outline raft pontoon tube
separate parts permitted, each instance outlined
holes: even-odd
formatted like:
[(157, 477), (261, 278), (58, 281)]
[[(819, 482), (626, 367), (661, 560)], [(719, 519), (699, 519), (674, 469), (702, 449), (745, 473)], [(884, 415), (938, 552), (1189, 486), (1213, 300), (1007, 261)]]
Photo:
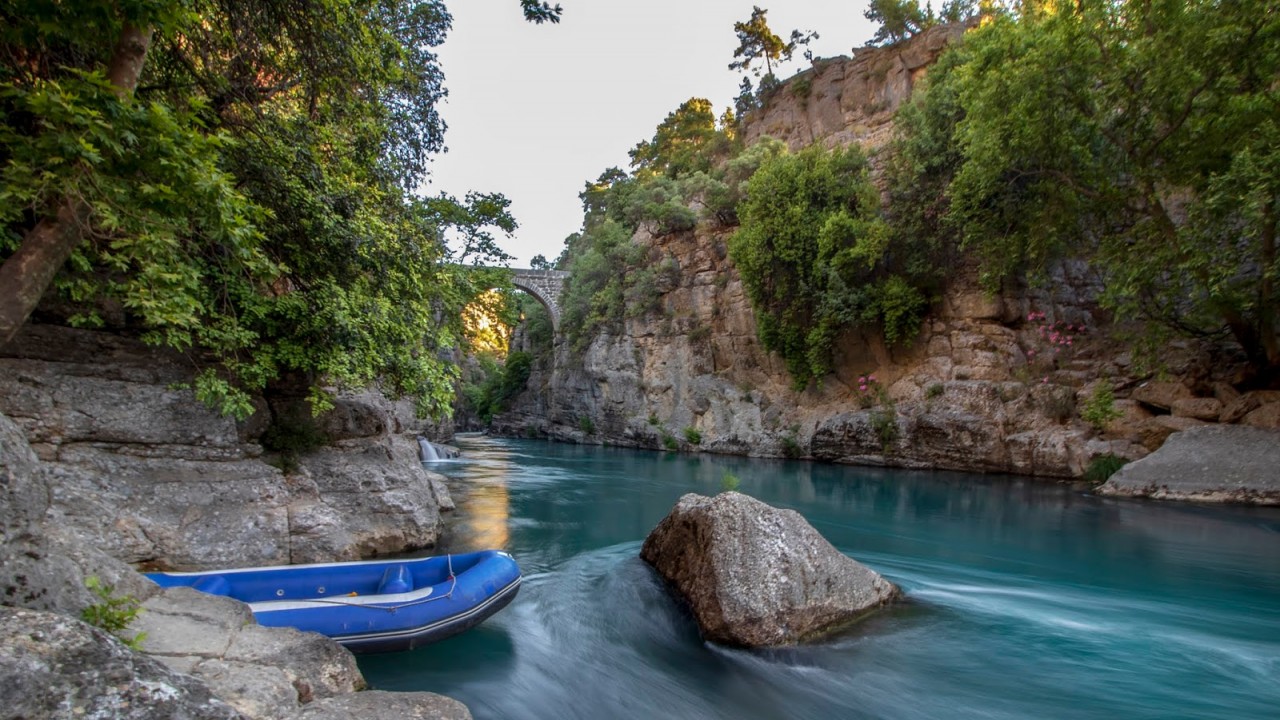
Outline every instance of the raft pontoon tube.
[(517, 564), (509, 554), (495, 549), (470, 553), (422, 558), (247, 568), (187, 573), (151, 572), (146, 575), (162, 587), (187, 586), (206, 593), (231, 597), (248, 603), (260, 625), (291, 628), (322, 633), (356, 652), (385, 652), (406, 650), (432, 643), (471, 628), (506, 606), (516, 595), (522, 578)]

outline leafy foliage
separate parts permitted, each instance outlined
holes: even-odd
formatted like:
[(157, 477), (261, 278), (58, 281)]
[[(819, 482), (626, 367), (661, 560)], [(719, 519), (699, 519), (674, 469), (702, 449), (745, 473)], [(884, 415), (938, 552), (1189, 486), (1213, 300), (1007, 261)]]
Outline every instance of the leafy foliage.
[[(752, 15), (747, 21), (735, 22), (734, 29), (739, 41), (739, 47), (734, 50), (734, 58), (741, 58), (729, 64), (729, 70), (750, 70), (753, 62), (763, 60), (766, 66), (766, 75), (773, 75), (772, 64), (790, 56), (785, 42), (769, 28), (766, 17), (768, 10), (753, 5)], [(760, 72), (757, 64), (755, 74), (759, 76)]]
[(606, 170), (580, 194), (584, 211), (583, 230), (568, 237), (558, 264), (570, 272), (562, 299), (562, 327), (578, 351), (602, 331), (616, 331), (624, 319), (659, 311), (662, 293), (677, 282), (679, 270), (675, 258), (652, 252), (631, 239), (641, 226), (658, 235), (693, 230), (701, 217), (720, 223), (731, 221), (743, 170), (727, 171), (740, 149), (735, 139), (733, 113), (727, 112), (716, 120), (706, 99), (691, 98), (666, 117), (651, 140), (640, 143), (631, 151), (633, 174), (614, 167)]
[(527, 294), (521, 293), (517, 295), (516, 304), (520, 329), (523, 339), (521, 347), (537, 357), (544, 357), (550, 354), (554, 346), (554, 329), (550, 313), (538, 300)]
[[(1265, 0), (1238, 2), (1086, 2), (1027, 4), (992, 16), (930, 75), (927, 92), (905, 117), (903, 142), (919, 148), (908, 174), (922, 181), (921, 192), (900, 194), (899, 218), (924, 217), (938, 235), (957, 237), (983, 259), (985, 281), (993, 288), (1012, 275), (1041, 276), (1049, 263), (1063, 256), (1089, 257), (1105, 276), (1104, 303), (1122, 318), (1137, 318), (1190, 336), (1232, 336), (1247, 355), (1259, 385), (1280, 380), (1280, 264), (1275, 247), (1280, 209), (1280, 91), (1280, 19)], [(923, 161), (930, 146), (941, 150), (933, 168)]]
[[(79, 309), (76, 324), (102, 324), (102, 307), (120, 307), (148, 341), (186, 350), (202, 368), (194, 385), (198, 397), (234, 415), (250, 412), (249, 396), (285, 373), (312, 379), (314, 407), (326, 406), (321, 385), (362, 386), (379, 377), (394, 392), (416, 395), (424, 412), (447, 413), (456, 369), (440, 355), (462, 339), (459, 312), (478, 292), (507, 284), (504, 275), (467, 266), (504, 258), (491, 233), (514, 230), (504, 197), (484, 194), (418, 199), (406, 193), (423, 181), (429, 156), (443, 148), (444, 125), (435, 107), (446, 91), (433, 49), (442, 42), (452, 20), (439, 0), (328, 0), (299, 4), (280, 0), (129, 3), (77, 0), (61, 3), (20, 2), (0, 8), (0, 257), (8, 257), (42, 219), (54, 217), (63, 197), (81, 198), (89, 209), (81, 243), (55, 284)], [(123, 29), (135, 24), (155, 31), (135, 97), (122, 97), (105, 78), (104, 68)], [(537, 22), (556, 22), (560, 7), (522, 0), (525, 15)]]
[(922, 9), (916, 0), (870, 0), (868, 7), (864, 12), (864, 17), (871, 22), (879, 23), (879, 27), (869, 44), (896, 43), (906, 39), (927, 28), (936, 21), (931, 9)]
[(892, 45), (907, 39), (939, 23), (953, 23), (966, 21), (975, 16), (979, 4), (973, 0), (944, 0), (939, 12), (935, 14), (931, 3), (927, 3), (922, 9), (918, 0), (870, 0), (868, 7), (864, 12), (864, 18), (880, 25), (868, 45)]
[(1109, 453), (1097, 457), (1090, 464), (1083, 476), (1086, 481), (1096, 484), (1104, 483), (1128, 462), (1123, 458)]
[(513, 351), (508, 354), (504, 364), (499, 365), (497, 358), (489, 354), (478, 355), (477, 359), (481, 366), (482, 382), (464, 384), (462, 391), (462, 400), (464, 407), (472, 412), (486, 424), (490, 423), (495, 415), (509, 409), (512, 402), (526, 387), (532, 370), (533, 357), (529, 352)]
[(893, 443), (898, 440), (900, 433), (897, 423), (896, 408), (891, 405), (886, 407), (878, 408), (870, 412), (869, 417), (870, 426), (875, 433), (877, 438), (880, 442), (882, 448), (886, 453), (890, 450)]
[(1096, 384), (1095, 388), (1081, 410), (1080, 417), (1097, 431), (1101, 431), (1111, 421), (1122, 417), (1123, 413), (1115, 407), (1114, 394), (1111, 384), (1105, 380)]
[[(754, 92), (750, 79), (744, 76), (741, 83), (739, 96), (735, 101), (735, 108), (739, 117), (761, 106), (780, 84), (774, 73), (774, 66), (790, 60), (797, 49), (808, 45), (811, 41), (820, 38), (817, 32), (792, 30), (789, 40), (785, 42), (769, 28), (766, 17), (768, 11), (754, 5), (752, 15), (747, 21), (734, 23), (734, 29), (739, 41), (739, 47), (734, 50), (734, 57), (738, 59), (729, 64), (729, 70), (749, 71), (761, 80), (759, 86)], [(813, 62), (813, 53), (806, 48), (803, 56)], [(765, 63), (765, 72), (762, 78), (758, 60)]]
[(803, 456), (804, 451), (793, 431), (792, 433), (782, 437), (780, 441), (783, 456), (789, 459), (796, 459)]
[(701, 171), (706, 172), (710, 170), (717, 157), (727, 155), (732, 138), (717, 128), (717, 121), (710, 101), (703, 98), (691, 98), (683, 103), (660, 124), (651, 140), (643, 141), (630, 151), (631, 163), (637, 174), (659, 174), (674, 178)]
[(147, 633), (131, 635), (125, 634), (128, 628), (141, 612), (140, 602), (132, 596), (115, 596), (113, 586), (103, 584), (97, 576), (90, 576), (85, 579), (85, 585), (101, 602), (90, 604), (81, 611), (81, 618), (84, 622), (104, 630), (120, 638), (128, 647), (139, 651)]
[(562, 322), (575, 348), (581, 349), (602, 330), (615, 329), (625, 315), (627, 292), (636, 286), (637, 274), (644, 271), (646, 250), (631, 241), (631, 233), (621, 224), (613, 220), (606, 220), (581, 233), (574, 234), (567, 239), (563, 257), (567, 258), (570, 275), (566, 282), (562, 298)]
[(855, 326), (875, 326), (892, 342), (907, 340), (917, 332), (919, 321), (930, 301), (926, 288), (911, 271), (913, 254), (891, 246), (888, 229), (879, 217), (877, 191), (868, 178), (865, 160), (857, 149), (826, 150), (814, 145), (794, 155), (779, 155), (765, 162), (748, 182), (747, 197), (738, 208), (741, 226), (730, 241), (730, 252), (757, 313), (758, 332), (765, 347), (781, 354), (798, 389), (829, 372), (832, 346), (840, 329)]

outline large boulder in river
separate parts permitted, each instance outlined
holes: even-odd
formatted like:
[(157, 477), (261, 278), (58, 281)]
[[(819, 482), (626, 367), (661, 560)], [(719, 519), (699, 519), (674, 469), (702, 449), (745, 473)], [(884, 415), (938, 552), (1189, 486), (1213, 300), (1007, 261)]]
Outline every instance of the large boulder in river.
[(1162, 499), (1280, 505), (1280, 431), (1265, 428), (1223, 425), (1204, 425), (1173, 433), (1159, 450), (1122, 468), (1096, 491), (1102, 495), (1135, 496)]
[(727, 645), (751, 647), (787, 645), (817, 638), (840, 629), (899, 596), (898, 588), (875, 572), (838, 551), (795, 511), (777, 509), (740, 493), (726, 492), (713, 498), (687, 493), (647, 537), (640, 555), (688, 602), (705, 639)]

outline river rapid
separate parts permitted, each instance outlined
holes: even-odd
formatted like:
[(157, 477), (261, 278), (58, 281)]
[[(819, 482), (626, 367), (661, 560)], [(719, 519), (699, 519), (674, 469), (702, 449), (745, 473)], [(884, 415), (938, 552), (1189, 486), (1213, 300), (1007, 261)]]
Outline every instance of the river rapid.
[[(473, 631), (413, 652), (360, 657), (360, 667), (375, 689), (435, 691), (464, 701), (478, 720), (489, 718), (852, 718), (1062, 718), (1280, 718), (1280, 510), (1166, 504), (1094, 497), (1078, 488), (1017, 477), (881, 469), (471, 437), (460, 439), (463, 459), (429, 464), (448, 477), (458, 508), (439, 553), (498, 547), (512, 552), (526, 577), (516, 601)], [(871, 617), (846, 634), (816, 645), (763, 652), (729, 649), (702, 642), (692, 620), (637, 555), (645, 537), (684, 493), (716, 494), (728, 473), (740, 480), (739, 491), (800, 513), (838, 548), (902, 586), (909, 602)]]

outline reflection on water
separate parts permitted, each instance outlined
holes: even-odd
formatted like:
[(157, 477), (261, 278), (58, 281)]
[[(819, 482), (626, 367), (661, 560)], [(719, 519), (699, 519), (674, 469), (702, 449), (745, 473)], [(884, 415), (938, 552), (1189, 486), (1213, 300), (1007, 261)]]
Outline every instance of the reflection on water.
[[(433, 550), (433, 554), (444, 552), (464, 552), (474, 549), (507, 549), (510, 542), (510, 495), (508, 485), (508, 471), (514, 462), (510, 452), (500, 445), (486, 445), (483, 456), (454, 459), (447, 463), (423, 463), (427, 469), (456, 479), (450, 483), (450, 493), (457, 507), (455, 512), (446, 516), (446, 528), (439, 546)], [(465, 478), (465, 482), (458, 482), (456, 478)]]
[[(460, 509), (449, 531), (449, 551), (503, 546), (520, 561), (527, 580), (515, 602), (475, 630), (412, 653), (361, 657), (360, 664), (374, 687), (439, 691), (466, 702), (476, 718), (1273, 718), (1280, 696), (1280, 512), (1273, 509), (1219, 508), (1100, 499), (1067, 487), (1015, 478), (860, 468), (700, 455), (660, 454), (535, 442), (464, 440), (462, 461), (432, 467), (447, 474)], [(814, 646), (767, 652), (729, 650), (700, 642), (694, 623), (636, 555), (644, 537), (684, 492), (716, 493), (726, 471), (741, 478), (740, 491), (800, 512), (833, 543), (903, 586), (911, 603), (871, 618), (852, 633)]]
[(464, 536), (468, 545), (483, 548), (504, 548), (508, 546), (510, 536), (509, 493), (505, 483), (485, 483), (469, 490), (461, 506), (458, 515), (459, 522), (455, 522), (451, 527), (454, 539), (460, 534)]

